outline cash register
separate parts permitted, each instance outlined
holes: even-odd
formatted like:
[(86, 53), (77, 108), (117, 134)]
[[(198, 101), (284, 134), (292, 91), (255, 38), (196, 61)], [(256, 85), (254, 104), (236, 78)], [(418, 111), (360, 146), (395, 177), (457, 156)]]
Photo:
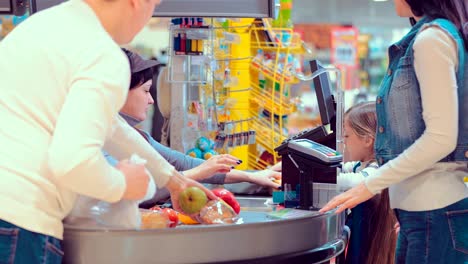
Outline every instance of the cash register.
[[(296, 203), (285, 200), (285, 207), (295, 207), (307, 210), (316, 209), (313, 205), (313, 183), (323, 183), (336, 184), (337, 174), (337, 169), (340, 165), (342, 160), (342, 154), (335, 151), (336, 147), (336, 103), (333, 95), (330, 89), (331, 85), (328, 74), (326, 72), (317, 76), (313, 81), (320, 113), (321, 125), (311, 129), (306, 130), (283, 141), (282, 144), (275, 149), (282, 158), (282, 189), (286, 194), (293, 189), (296, 191)], [(323, 68), (319, 61), (313, 59), (310, 63), (311, 71), (314, 72)]]

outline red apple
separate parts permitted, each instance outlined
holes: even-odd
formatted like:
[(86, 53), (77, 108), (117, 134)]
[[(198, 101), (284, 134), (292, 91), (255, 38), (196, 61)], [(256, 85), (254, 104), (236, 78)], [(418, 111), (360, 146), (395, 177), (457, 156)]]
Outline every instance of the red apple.
[(222, 188), (215, 188), (217, 189), (213, 189), (212, 191), (216, 196), (220, 198), (233, 208), (236, 214), (239, 214), (240, 210), (240, 205), (236, 199), (235, 198), (234, 194), (227, 190)]

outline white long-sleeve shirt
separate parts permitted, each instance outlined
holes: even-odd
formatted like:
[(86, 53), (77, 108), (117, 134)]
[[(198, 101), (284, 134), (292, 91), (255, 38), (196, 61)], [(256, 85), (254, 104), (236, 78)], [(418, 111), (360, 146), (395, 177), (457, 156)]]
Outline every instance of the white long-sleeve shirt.
[(345, 191), (354, 187), (360, 184), (364, 181), (366, 177), (373, 174), (377, 170), (378, 166), (376, 161), (370, 162), (351, 161), (343, 164), (340, 172), (337, 177), (337, 184), (339, 189)]
[(458, 105), (456, 75), (458, 67), (457, 47), (454, 41), (442, 29), (431, 27), (425, 29), (417, 35), (414, 44), (414, 67), (420, 87), (424, 121), (426, 128), (421, 137), (412, 145), (396, 158), (382, 166), (365, 180), (366, 185), (371, 192), (376, 193), (385, 188), (389, 187), (390, 201), (391, 207), (411, 211), (419, 211), (443, 208), (464, 198), (468, 197), (468, 189), (463, 182), (463, 177), (468, 175), (467, 162), (437, 162), (455, 149), (458, 133)]
[(135, 130), (130, 128), (125, 121), (118, 119), (118, 112), (125, 101), (129, 85), (130, 72), (127, 58), (105, 30), (91, 8), (83, 0), (72, 0), (34, 15), (21, 24), (0, 43), (0, 187), (0, 218), (28, 230), (56, 237), (61, 239), (63, 231), (62, 220), (70, 211), (78, 193), (111, 202), (120, 200), (125, 190), (125, 179), (122, 173), (108, 164), (101, 153), (105, 140), (109, 152), (119, 158), (129, 158), (133, 152), (148, 160), (149, 168), (159, 186), (164, 186), (175, 169), (163, 160)]

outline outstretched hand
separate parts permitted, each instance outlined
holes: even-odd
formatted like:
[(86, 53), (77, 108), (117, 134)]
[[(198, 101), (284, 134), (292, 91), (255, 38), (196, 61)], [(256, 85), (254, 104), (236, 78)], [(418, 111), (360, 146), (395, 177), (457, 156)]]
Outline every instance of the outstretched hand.
[(319, 212), (324, 213), (329, 211), (337, 207), (339, 207), (336, 213), (340, 213), (347, 209), (353, 208), (359, 204), (368, 200), (374, 196), (367, 188), (365, 184), (362, 183), (357, 186), (335, 197), (324, 206)]
[(207, 160), (200, 165), (183, 173), (188, 176), (192, 179), (199, 181), (210, 177), (218, 173), (225, 174), (231, 171), (235, 166), (240, 164), (242, 162), (237, 158), (228, 154), (224, 154), (220, 155), (216, 155)]
[(279, 188), (280, 184), (273, 182), (273, 180), (280, 180), (282, 176), (280, 172), (275, 171), (268, 169), (264, 170), (249, 173), (249, 181), (258, 185), (274, 188)]
[(274, 171), (281, 172), (282, 170), (282, 162), (280, 161), (281, 162), (277, 162), (276, 164), (269, 168), (269, 169)]

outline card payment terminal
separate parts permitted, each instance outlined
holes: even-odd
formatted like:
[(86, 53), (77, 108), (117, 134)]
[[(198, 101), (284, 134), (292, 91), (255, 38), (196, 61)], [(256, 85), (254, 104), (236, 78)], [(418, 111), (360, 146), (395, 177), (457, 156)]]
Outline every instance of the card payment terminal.
[(301, 152), (306, 155), (308, 155), (316, 159), (320, 162), (327, 164), (333, 164), (338, 163), (342, 161), (342, 155), (338, 152), (328, 147), (308, 139), (299, 139), (295, 140), (288, 141), (288, 148), (296, 151)]
[[(288, 141), (286, 148), (281, 151), (284, 165), (288, 166), (287, 174), (294, 177), (288, 177), (283, 181), (285, 185), (296, 187), (296, 199), (299, 198), (298, 205), (291, 203), (287, 203), (285, 194), (285, 207), (297, 207), (304, 210), (311, 210), (315, 209), (313, 201), (313, 193), (314, 183), (322, 183), (324, 178), (331, 177), (336, 181), (336, 177), (337, 169), (340, 165), (343, 157), (342, 154), (329, 147), (308, 139), (296, 139)], [(283, 173), (287, 172), (283, 169)]]

